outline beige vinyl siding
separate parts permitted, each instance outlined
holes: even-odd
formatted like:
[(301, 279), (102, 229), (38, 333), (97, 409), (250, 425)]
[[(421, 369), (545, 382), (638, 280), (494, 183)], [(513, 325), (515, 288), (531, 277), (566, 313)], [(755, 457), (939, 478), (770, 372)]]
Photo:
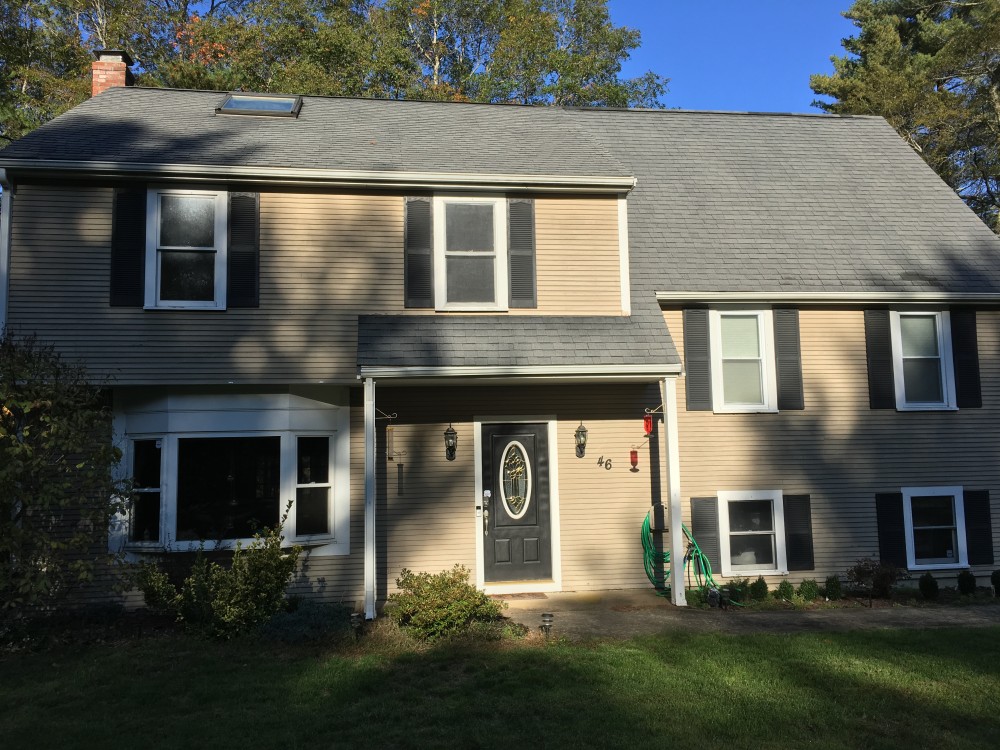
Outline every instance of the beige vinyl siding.
[[(15, 331), (35, 333), (71, 357), (85, 359), (94, 373), (112, 375), (119, 384), (242, 383), (266, 384), (355, 382), (358, 313), (435, 313), (403, 309), (403, 196), (382, 194), (261, 193), (260, 307), (256, 309), (155, 311), (109, 306), (109, 287), (113, 189), (108, 187), (21, 185), (14, 202), (10, 280), (9, 325)], [(616, 201), (613, 197), (540, 198), (536, 201), (539, 308), (510, 314), (620, 314)]]
[[(1000, 545), (1000, 356), (1000, 312), (980, 310), (977, 323), (984, 408), (949, 412), (901, 412), (869, 409), (863, 309), (804, 309), (799, 312), (805, 410), (766, 414), (719, 414), (685, 411), (685, 378), (678, 379), (681, 487), (685, 505), (685, 523), (689, 523), (689, 497), (714, 496), (718, 490), (782, 489), (785, 494), (809, 494), (811, 498), (816, 571), (791, 574), (794, 579), (841, 573), (861, 556), (879, 557), (874, 493), (899, 491), (902, 486), (933, 486), (956, 485), (990, 491), (995, 551)], [(670, 310), (663, 314), (679, 351), (683, 351), (682, 311)], [(955, 575), (942, 571), (940, 578)]]
[[(642, 408), (659, 405), (659, 389), (654, 385), (551, 386), (547, 387), (376, 388), (376, 404), (381, 411), (399, 415), (393, 422), (394, 461), (386, 461), (385, 479), (379, 483), (379, 548), (385, 549), (386, 573), (390, 592), (401, 569), (436, 572), (461, 563), (475, 573), (479, 563), (476, 557), (476, 537), (483, 529), (475, 515), (475, 461), (473, 420), (478, 417), (554, 417), (558, 420), (556, 454), (559, 475), (552, 477), (558, 492), (563, 590), (585, 590), (646, 586), (639, 532), (652, 495), (662, 488), (662, 457), (654, 441), (641, 447), (638, 472), (630, 472), (629, 449), (642, 443)], [(443, 432), (451, 422), (459, 436), (455, 461), (448, 462), (444, 455)], [(576, 458), (574, 432), (582, 419), (590, 432), (585, 458)], [(380, 453), (385, 450), (384, 423), (380, 421)], [(611, 471), (596, 463), (601, 456), (612, 461)]]

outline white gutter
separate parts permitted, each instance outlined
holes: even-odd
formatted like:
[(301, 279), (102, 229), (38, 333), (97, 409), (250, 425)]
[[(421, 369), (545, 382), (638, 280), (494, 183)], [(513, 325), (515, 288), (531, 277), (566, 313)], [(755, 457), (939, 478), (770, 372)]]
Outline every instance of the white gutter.
[(466, 189), (470, 190), (523, 189), (535, 191), (586, 192), (606, 191), (611, 192), (630, 191), (637, 184), (634, 176), (529, 175), (497, 173), (456, 173), (286, 168), (282, 167), (125, 163), (108, 161), (41, 160), (12, 158), (0, 160), (0, 164), (10, 170), (29, 170), (33, 174), (59, 176), (78, 174), (93, 177), (130, 176), (190, 182), (217, 182), (221, 180), (237, 180), (248, 183), (334, 186), (376, 188)]
[(774, 292), (655, 292), (658, 303), (739, 303), (750, 302), (821, 305), (855, 305), (868, 303), (917, 304), (940, 303), (983, 303), (1000, 304), (1000, 293), (926, 292)]
[(682, 372), (680, 363), (636, 366), (610, 365), (590, 366), (571, 365), (555, 366), (465, 366), (439, 367), (402, 367), (362, 366), (359, 370), (359, 378), (429, 378), (433, 377), (450, 378), (460, 377), (475, 378), (492, 378), (513, 377), (546, 379), (555, 378), (572, 380), (581, 379), (606, 378), (610, 380), (623, 379), (649, 379)]
[(670, 555), (671, 602), (677, 606), (687, 606), (684, 585), (684, 567), (683, 562), (686, 551), (682, 522), (679, 446), (679, 432), (677, 416), (677, 401), (676, 378), (668, 377), (663, 379), (663, 391), (665, 439), (665, 459), (667, 466), (667, 487), (669, 503)]
[(375, 531), (376, 514), (376, 463), (375, 381), (367, 377), (364, 382), (364, 488), (365, 496), (364, 543), (364, 613), (366, 619), (373, 620), (376, 615), (376, 535)]
[(10, 255), (13, 199), (13, 187), (4, 169), (0, 169), (0, 186), (2, 190), (0, 197), (0, 335), (6, 329), (8, 316)]

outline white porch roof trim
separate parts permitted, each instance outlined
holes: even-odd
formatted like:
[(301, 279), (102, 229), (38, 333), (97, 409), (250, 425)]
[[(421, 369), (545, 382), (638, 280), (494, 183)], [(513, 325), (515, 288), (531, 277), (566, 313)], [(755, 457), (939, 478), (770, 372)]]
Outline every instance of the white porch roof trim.
[(658, 303), (738, 303), (749, 302), (772, 303), (791, 303), (809, 305), (853, 305), (877, 303), (908, 304), (973, 303), (1000, 304), (1000, 293), (983, 292), (979, 293), (923, 291), (817, 292), (793, 292), (685, 291), (655, 292)]
[(359, 378), (397, 379), (461, 378), (487, 379), (510, 378), (576, 380), (617, 380), (621, 381), (650, 380), (681, 373), (681, 365), (677, 363), (625, 367), (617, 365), (580, 366), (576, 365), (514, 366), (390, 367), (376, 366), (359, 367)]

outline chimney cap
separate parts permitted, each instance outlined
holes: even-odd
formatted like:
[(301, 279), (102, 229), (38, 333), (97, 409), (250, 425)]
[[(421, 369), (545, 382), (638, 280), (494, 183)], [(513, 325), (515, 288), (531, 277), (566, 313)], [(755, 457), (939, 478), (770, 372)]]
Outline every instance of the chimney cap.
[(121, 62), (130, 67), (134, 62), (128, 53), (123, 50), (109, 50), (99, 49), (94, 51), (95, 56), (98, 61), (109, 62)]

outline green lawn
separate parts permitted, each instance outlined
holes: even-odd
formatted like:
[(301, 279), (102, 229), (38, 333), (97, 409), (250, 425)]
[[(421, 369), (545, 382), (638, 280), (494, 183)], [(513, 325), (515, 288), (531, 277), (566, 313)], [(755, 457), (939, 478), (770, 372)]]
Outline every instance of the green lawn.
[(739, 637), (677, 633), (613, 643), (445, 646), (424, 650), (374, 644), (345, 653), (282, 647), (248, 641), (216, 643), (179, 635), (107, 645), (0, 656), (0, 747), (19, 748), (359, 748), (567, 748), (618, 747), (641, 748), (998, 748), (1000, 738), (1000, 628), (921, 631), (887, 631)]

